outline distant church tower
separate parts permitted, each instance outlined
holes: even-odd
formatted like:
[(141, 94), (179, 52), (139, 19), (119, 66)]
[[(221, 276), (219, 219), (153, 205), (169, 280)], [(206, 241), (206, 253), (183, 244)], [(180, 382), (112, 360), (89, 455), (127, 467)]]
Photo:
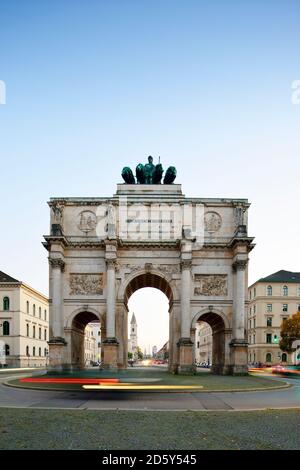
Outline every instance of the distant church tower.
[(137, 322), (134, 313), (133, 313), (130, 324), (130, 338), (131, 352), (133, 353), (133, 357), (136, 358), (137, 358), (137, 348), (138, 344), (137, 339)]

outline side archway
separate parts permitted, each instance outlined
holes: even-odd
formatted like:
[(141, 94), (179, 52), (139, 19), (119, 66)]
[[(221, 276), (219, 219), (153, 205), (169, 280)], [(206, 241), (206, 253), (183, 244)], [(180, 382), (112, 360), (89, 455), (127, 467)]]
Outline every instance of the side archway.
[[(200, 322), (204, 322), (210, 326), (212, 333), (211, 369), (212, 373), (219, 374), (224, 374), (228, 373), (229, 359), (229, 355), (226, 349), (226, 334), (229, 330), (230, 325), (228, 319), (220, 309), (208, 307), (201, 310), (195, 315), (192, 321), (192, 329), (195, 329)], [(195, 341), (195, 347), (197, 347), (197, 341)]]
[(72, 312), (67, 319), (65, 325), (65, 334), (67, 345), (67, 357), (66, 363), (71, 364), (71, 369), (83, 369), (85, 366), (85, 329), (88, 324), (92, 322), (98, 322), (100, 329), (103, 322), (103, 315), (93, 308), (86, 307), (88, 308), (79, 308)]

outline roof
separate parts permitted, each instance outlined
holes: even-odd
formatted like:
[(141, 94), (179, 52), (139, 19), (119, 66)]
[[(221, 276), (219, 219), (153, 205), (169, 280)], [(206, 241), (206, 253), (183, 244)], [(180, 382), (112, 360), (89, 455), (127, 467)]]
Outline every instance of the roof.
[(300, 272), (294, 272), (282, 270), (279, 271), (274, 273), (264, 278), (259, 279), (257, 282), (275, 282), (294, 283), (300, 283)]
[(41, 297), (46, 301), (48, 302), (49, 300), (47, 296), (35, 289), (21, 281), (16, 279), (1, 271), (0, 272), (0, 286), (1, 284), (1, 283), (6, 284), (15, 284), (19, 287), (24, 288), (31, 291), (36, 295), (40, 296)]
[(1, 271), (0, 272), (0, 282), (11, 283), (9, 282), (19, 283), (20, 281), (16, 279)]
[(131, 324), (136, 323), (136, 320), (134, 312), (131, 319)]

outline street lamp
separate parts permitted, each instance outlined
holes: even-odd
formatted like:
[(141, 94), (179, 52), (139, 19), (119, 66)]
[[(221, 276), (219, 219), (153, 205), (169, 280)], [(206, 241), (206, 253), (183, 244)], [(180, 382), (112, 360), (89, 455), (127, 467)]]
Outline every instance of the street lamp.
[(46, 356), (46, 368), (48, 364), (49, 354), (49, 350), (47, 349), (45, 350)]

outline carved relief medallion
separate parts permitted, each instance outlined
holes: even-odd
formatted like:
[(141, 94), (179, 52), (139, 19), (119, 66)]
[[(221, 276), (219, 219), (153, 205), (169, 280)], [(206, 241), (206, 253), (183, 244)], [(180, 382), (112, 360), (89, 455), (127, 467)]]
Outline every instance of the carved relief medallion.
[(228, 292), (227, 283), (227, 275), (223, 275), (219, 274), (213, 275), (195, 274), (195, 282), (198, 286), (194, 290), (194, 295), (215, 296), (227, 296)]
[(204, 221), (205, 231), (210, 232), (215, 232), (219, 230), (221, 228), (222, 222), (221, 216), (216, 212), (212, 211), (208, 212), (204, 215)]
[(81, 231), (87, 233), (95, 229), (96, 227), (97, 222), (95, 213), (91, 211), (87, 210), (85, 210), (80, 213), (78, 217), (78, 221), (77, 226)]
[(70, 295), (103, 295), (103, 274), (70, 274)]

